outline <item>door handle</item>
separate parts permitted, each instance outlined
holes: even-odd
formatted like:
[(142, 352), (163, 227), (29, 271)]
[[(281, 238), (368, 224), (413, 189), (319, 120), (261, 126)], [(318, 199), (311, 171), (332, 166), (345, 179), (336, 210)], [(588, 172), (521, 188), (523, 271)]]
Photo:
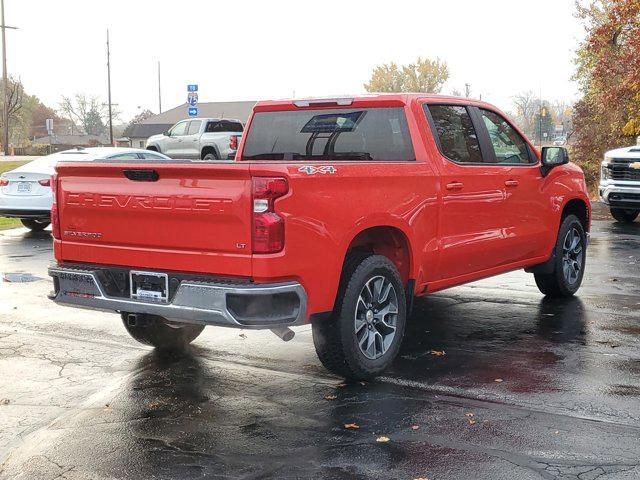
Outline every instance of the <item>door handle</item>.
[(519, 184), (520, 183), (516, 180), (509, 180), (505, 181), (505, 186), (510, 187), (517, 187)]
[(446, 187), (447, 190), (458, 190), (462, 189), (463, 185), (463, 183), (459, 182), (452, 182), (446, 185)]

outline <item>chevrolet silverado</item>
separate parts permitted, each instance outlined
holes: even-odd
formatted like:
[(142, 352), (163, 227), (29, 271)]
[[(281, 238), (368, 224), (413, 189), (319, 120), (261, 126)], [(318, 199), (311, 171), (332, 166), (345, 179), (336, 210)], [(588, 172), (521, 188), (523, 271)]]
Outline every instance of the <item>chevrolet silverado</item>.
[(542, 294), (563, 298), (577, 292), (584, 275), (591, 207), (582, 170), (569, 162), (564, 147), (545, 147), (540, 154), (504, 113), (484, 102), (425, 94), (395, 94), (347, 98), (259, 102), (252, 113), (235, 162), (177, 160), (160, 164), (141, 161), (60, 162), (53, 183), (55, 201), (52, 216), (56, 264), (49, 269), (55, 285), (50, 298), (62, 305), (118, 312), (126, 329), (134, 339), (160, 349), (183, 349), (208, 325), (271, 330), (286, 341), (294, 334), (289, 327), (310, 323), (317, 355), (329, 371), (353, 379), (373, 378), (389, 366), (398, 353), (414, 298), (486, 277), (522, 268), (533, 274)]

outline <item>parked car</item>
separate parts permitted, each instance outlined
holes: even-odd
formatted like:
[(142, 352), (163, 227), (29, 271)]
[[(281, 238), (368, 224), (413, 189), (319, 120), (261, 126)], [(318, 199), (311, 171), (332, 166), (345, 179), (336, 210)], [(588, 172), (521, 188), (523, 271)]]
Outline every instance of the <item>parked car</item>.
[(259, 102), (254, 108), (234, 166), (225, 162), (156, 164), (140, 161), (134, 176), (117, 164), (64, 162), (57, 166), (54, 243), (57, 265), (49, 270), (56, 286), (51, 299), (63, 305), (118, 312), (128, 332), (138, 341), (162, 349), (182, 349), (208, 325), (271, 330), (286, 341), (293, 336), (290, 326), (311, 323), (316, 352), (329, 371), (351, 378), (368, 379), (386, 370), (398, 353), (414, 298), (497, 274), (523, 268), (532, 273), (541, 293), (559, 298), (575, 294), (583, 279), (591, 209), (584, 176), (580, 168), (570, 163), (563, 147), (544, 147), (541, 155), (505, 115), (488, 103), (426, 94), (396, 94), (334, 99)]
[(5, 217), (19, 218), (24, 226), (34, 231), (40, 231), (46, 228), (50, 223), (50, 212), (52, 204), (52, 191), (50, 181), (51, 175), (55, 173), (54, 169), (57, 162), (70, 158), (82, 161), (88, 161), (100, 158), (126, 160), (146, 160), (150, 161), (170, 159), (164, 155), (140, 149), (106, 147), (80, 148), (60, 152), (39, 158), (15, 169), (0, 175), (0, 216)]
[(200, 159), (209, 161), (219, 159), (234, 159), (236, 154), (239, 141), (243, 131), (243, 125), (241, 121), (229, 119), (198, 118), (182, 120), (162, 134), (151, 136), (146, 143), (146, 149), (161, 152), (175, 159)]
[(609, 206), (611, 214), (618, 222), (627, 223), (633, 223), (640, 213), (640, 145), (612, 150), (607, 152), (601, 165), (601, 175), (599, 189), (599, 194), (603, 202)]

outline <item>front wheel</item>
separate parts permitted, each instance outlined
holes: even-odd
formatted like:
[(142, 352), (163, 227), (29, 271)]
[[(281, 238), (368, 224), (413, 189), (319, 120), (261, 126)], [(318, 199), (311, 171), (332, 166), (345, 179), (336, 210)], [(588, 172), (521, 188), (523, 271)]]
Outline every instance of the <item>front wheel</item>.
[(404, 333), (406, 320), (406, 308), (405, 291), (396, 266), (387, 258), (378, 254), (366, 257), (358, 256), (348, 258), (344, 268), (335, 308), (331, 318), (314, 321), (312, 325), (313, 340), (319, 359), (329, 371), (347, 378), (362, 380), (372, 378), (380, 374), (391, 365), (399, 351)]
[(617, 221), (623, 223), (633, 223), (640, 213), (640, 210), (627, 209), (617, 208), (610, 208), (610, 212), (613, 218)]
[(21, 219), (21, 223), (27, 228), (35, 232), (43, 231), (46, 227), (50, 225), (50, 219)]
[(548, 274), (535, 274), (535, 281), (540, 291), (544, 294), (551, 297), (568, 297), (574, 295), (579, 288), (583, 278), (586, 260), (586, 236), (583, 225), (575, 215), (567, 215), (561, 224), (553, 254), (553, 272)]
[(191, 342), (197, 338), (204, 329), (203, 325), (173, 323), (162, 317), (154, 315), (144, 314), (139, 314), (133, 315), (126, 313), (121, 314), (123, 323), (127, 331), (134, 339), (143, 344), (155, 347), (160, 350), (175, 351), (180, 351), (185, 349)]

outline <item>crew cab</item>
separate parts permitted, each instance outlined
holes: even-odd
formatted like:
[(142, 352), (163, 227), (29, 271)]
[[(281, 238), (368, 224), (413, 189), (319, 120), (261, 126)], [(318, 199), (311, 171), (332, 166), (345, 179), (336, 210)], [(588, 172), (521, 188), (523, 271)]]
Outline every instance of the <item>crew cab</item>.
[(619, 222), (626, 223), (633, 223), (640, 213), (640, 145), (612, 150), (606, 152), (601, 167), (601, 174), (599, 188), (599, 195), (603, 202), (609, 206), (611, 215)]
[(146, 149), (159, 152), (175, 159), (201, 159), (205, 160), (228, 159), (234, 159), (236, 154), (239, 141), (243, 131), (243, 124), (239, 120), (210, 118), (192, 118), (180, 121), (161, 134), (149, 137), (146, 143)]
[(562, 298), (576, 293), (583, 279), (591, 209), (582, 170), (569, 162), (564, 147), (545, 147), (540, 154), (504, 113), (484, 102), (425, 94), (394, 94), (348, 98), (259, 102), (254, 108), (235, 161), (157, 163), (131, 162), (60, 163), (55, 180), (54, 247), (57, 264), (49, 269), (55, 286), (50, 298), (63, 305), (118, 312), (128, 332), (138, 341), (163, 349), (185, 348), (208, 325), (253, 329), (269, 329), (285, 340), (292, 338), (291, 326), (310, 323), (319, 360), (332, 372), (349, 378), (366, 379), (382, 373), (397, 355), (414, 298), (518, 268), (530, 271), (543, 294)]

